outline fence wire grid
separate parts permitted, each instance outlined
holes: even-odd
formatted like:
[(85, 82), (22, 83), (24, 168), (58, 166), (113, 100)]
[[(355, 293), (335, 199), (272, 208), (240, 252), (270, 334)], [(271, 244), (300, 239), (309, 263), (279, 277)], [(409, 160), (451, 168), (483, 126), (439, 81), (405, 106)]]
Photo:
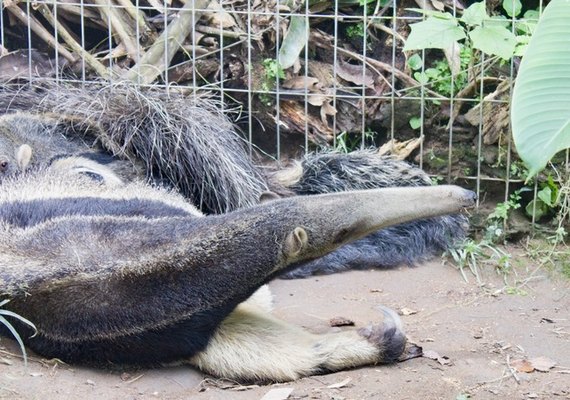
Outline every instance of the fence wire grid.
[[(278, 161), (324, 147), (346, 150), (389, 144), (393, 153), (417, 164), (441, 181), (469, 180), (482, 200), (483, 183), (490, 182), (501, 185), (506, 202), (514, 185), (524, 182), (511, 140), (508, 106), (520, 57), (513, 57), (507, 61), (481, 53), (458, 65), (461, 48), (402, 52), (412, 24), (424, 20), (437, 10), (459, 17), (472, 2), (462, 3), (456, 0), (401, 0), (273, 1), (144, 0), (36, 1), (3, 0), (1, 4), (0, 33), (0, 76), (3, 81), (22, 79), (30, 81), (47, 78), (62, 82), (117, 81), (126, 79), (139, 84), (195, 94), (213, 93), (229, 108), (242, 110), (240, 122), (252, 149), (259, 148)], [(449, 86), (445, 93), (438, 89), (438, 78), (425, 79), (438, 64), (441, 71), (446, 63), (450, 72), (439, 77)], [(525, 23), (524, 16), (504, 18), (514, 32), (517, 23)], [(280, 64), (292, 48), (295, 61), (284, 69)], [(420, 57), (421, 66), (410, 67), (409, 59), (415, 54)], [(544, 5), (542, 0), (535, 2), (539, 14)]]

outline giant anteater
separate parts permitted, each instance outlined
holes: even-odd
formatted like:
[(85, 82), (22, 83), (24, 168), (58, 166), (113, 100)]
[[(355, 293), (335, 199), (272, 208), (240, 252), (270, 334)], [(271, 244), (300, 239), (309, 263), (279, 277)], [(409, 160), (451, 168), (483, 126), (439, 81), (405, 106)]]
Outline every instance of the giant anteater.
[[(86, 109), (64, 115), (24, 112), (3, 116), (0, 120), (1, 191), (0, 199), (0, 300), (10, 300), (4, 307), (34, 322), (37, 333), (14, 319), (13, 323), (28, 346), (42, 355), (78, 363), (95, 364), (159, 365), (171, 362), (188, 363), (217, 376), (252, 381), (285, 381), (307, 375), (396, 360), (403, 353), (406, 340), (397, 315), (385, 308), (383, 323), (363, 329), (316, 336), (270, 315), (264, 284), (277, 276), (386, 227), (418, 219), (426, 221), (473, 205), (474, 194), (455, 186), (425, 186), (355, 190), (338, 193), (293, 196), (260, 204), (245, 194), (244, 178), (260, 197), (267, 186), (253, 165), (236, 150), (229, 156), (200, 177), (192, 162), (203, 171), (209, 170), (200, 145), (190, 148), (202, 136), (226, 129), (218, 115), (198, 106), (193, 114), (154, 115), (158, 121), (145, 120), (146, 114), (130, 117), (139, 123), (133, 127), (127, 124), (118, 130), (107, 130), (106, 124), (121, 125)], [(231, 182), (218, 190), (207, 185), (231, 169), (239, 183)], [(212, 148), (240, 147), (234, 134), (222, 139), (214, 137)], [(222, 214), (205, 216), (177, 191), (202, 207)], [(29, 104), (32, 111), (51, 104), (43, 94), (44, 103)], [(198, 182), (180, 180), (191, 169)], [(292, 185), (302, 185), (302, 179), (289, 179)], [(146, 172), (146, 182), (134, 178)], [(143, 137), (150, 129), (156, 136)], [(128, 87), (121, 93), (135, 94)]]
[[(261, 194), (268, 189), (283, 195), (308, 195), (386, 187), (431, 185), (430, 179), (422, 170), (407, 163), (378, 156), (372, 149), (345, 154), (333, 153), (309, 154), (299, 163), (273, 174), (266, 174), (252, 163), (235, 128), (220, 112), (216, 104), (205, 99), (191, 96), (169, 95), (157, 90), (142, 91), (123, 83), (112, 85), (57, 86), (48, 81), (16, 90), (7, 85), (0, 92), (0, 113), (13, 113), (4, 116), (0, 125), (0, 162), (3, 153), (6, 165), (3, 176), (19, 169), (14, 157), (16, 149), (24, 143), (34, 148), (30, 166), (45, 165), (69, 156), (87, 158), (111, 168), (125, 183), (139, 178), (158, 185), (174, 188), (204, 213), (223, 213), (257, 204)], [(464, 237), (467, 223), (465, 217), (456, 214), (418, 220), (380, 230), (318, 259), (301, 263), (281, 277), (302, 277), (316, 273), (329, 273), (351, 268), (389, 267), (404, 264), (410, 265), (445, 250), (455, 241)]]

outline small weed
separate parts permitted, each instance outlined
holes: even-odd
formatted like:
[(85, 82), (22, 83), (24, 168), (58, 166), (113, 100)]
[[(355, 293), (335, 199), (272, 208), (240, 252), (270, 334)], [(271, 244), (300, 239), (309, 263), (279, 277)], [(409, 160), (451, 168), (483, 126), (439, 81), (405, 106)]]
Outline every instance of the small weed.
[(537, 193), (537, 198), (528, 203), (525, 209), (526, 214), (531, 217), (534, 217), (536, 222), (545, 216), (552, 215), (559, 206), (559, 197), (560, 187), (554, 180), (550, 174), (545, 182), (540, 183), (540, 189)]
[[(10, 317), (15, 318), (27, 325), (33, 328), (36, 333), (37, 330), (34, 324), (25, 318), (11, 311), (0, 308), (0, 323), (4, 325), (7, 328), (18, 343), (21, 351), (23, 355), (25, 365), (27, 365), (27, 355), (25, 347), (21, 337), (14, 327), (5, 317)], [(6, 299), (0, 302), (0, 307), (6, 305), (10, 300)]]
[(447, 60), (443, 59), (435, 61), (431, 68), (426, 68), (423, 72), (418, 71), (413, 74), (414, 78), (421, 84), (428, 85), (435, 91), (444, 96), (449, 97), (452, 93), (452, 88), (454, 93), (456, 93), (466, 86), (468, 78), (466, 72), (472, 57), (472, 50), (466, 47), (462, 47), (460, 51), (460, 58), (461, 72), (453, 78), (453, 89), (452, 86), (452, 75)]
[(356, 150), (373, 143), (373, 141), (376, 135), (376, 132), (371, 130), (372, 129), (368, 129), (362, 134), (351, 134), (345, 131), (339, 134), (336, 138), (335, 150), (339, 152), (346, 153)]
[(520, 208), (521, 206), (520, 202), (521, 198), (519, 191), (516, 191), (510, 195), (508, 201), (502, 203), (498, 203), (495, 209), (487, 218), (487, 226), (485, 234), (485, 240), (489, 243), (497, 243), (505, 238), (505, 227), (511, 211)]
[[(268, 92), (275, 90), (275, 83), (280, 79), (285, 79), (285, 73), (282, 67), (280, 66), (278, 61), (274, 59), (266, 59), (263, 61), (264, 73), (264, 78), (261, 87), (262, 90)], [(265, 105), (270, 106), (273, 104), (274, 100), (272, 95), (268, 93), (260, 93), (259, 96), (260, 99)]]
[(445, 178), (442, 176), (439, 175), (435, 176), (431, 176), (430, 178), (432, 185), (437, 185), (444, 181)]
[(364, 28), (365, 30), (364, 22), (359, 22), (349, 25), (346, 29), (346, 35), (351, 39), (363, 38), (364, 36)]
[(479, 285), (483, 284), (479, 270), (481, 264), (493, 264), (498, 272), (505, 276), (511, 271), (511, 255), (495, 246), (495, 245), (484, 240), (478, 242), (471, 239), (466, 239), (447, 252), (452, 258), (462, 275), (463, 279), (467, 282), (469, 281), (465, 271), (468, 268), (475, 277)]

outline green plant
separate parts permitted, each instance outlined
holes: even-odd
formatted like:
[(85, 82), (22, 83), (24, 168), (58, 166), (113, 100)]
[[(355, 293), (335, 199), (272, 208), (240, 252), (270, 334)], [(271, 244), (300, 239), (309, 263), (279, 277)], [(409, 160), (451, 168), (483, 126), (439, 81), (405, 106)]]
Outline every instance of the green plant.
[(556, 153), (570, 147), (570, 92), (567, 88), (568, 76), (568, 68), (570, 62), (570, 8), (565, 0), (552, 0), (545, 8), (542, 16), (536, 27), (520, 66), (512, 97), (511, 116), (514, 142), (518, 153), (529, 168), (529, 178), (535, 175), (544, 168)]
[(540, 182), (540, 189), (537, 193), (537, 197), (528, 203), (525, 209), (527, 215), (534, 218), (536, 222), (545, 216), (553, 214), (555, 209), (559, 207), (559, 185), (554, 180), (551, 175), (549, 175), (546, 182)]
[(510, 195), (507, 201), (497, 204), (494, 210), (487, 218), (487, 226), (485, 234), (485, 240), (489, 243), (496, 243), (505, 238), (505, 227), (509, 217), (510, 212), (521, 207), (520, 200), (521, 200), (520, 191), (516, 191)]
[[(415, 69), (414, 78), (422, 84), (431, 86), (433, 90), (447, 97), (452, 93), (452, 69), (454, 89), (456, 93), (468, 84), (468, 72), (483, 53), (496, 57), (494, 61), (511, 59), (514, 55), (520, 55), (524, 53), (534, 29), (538, 15), (536, 12), (526, 12), (524, 20), (514, 22), (503, 16), (489, 16), (486, 10), (485, 2), (472, 3), (459, 18), (448, 13), (418, 9), (411, 9), (428, 17), (423, 21), (410, 25), (411, 32), (406, 41), (404, 51), (431, 49), (441, 49), (445, 51), (447, 59), (435, 61), (431, 67), (422, 72)], [(510, 7), (505, 2), (504, 7), (507, 14), (520, 13), (517, 7)], [(453, 52), (460, 48), (459, 56), (454, 57)], [(504, 0), (511, 5), (513, 0)], [(450, 62), (456, 67), (450, 69)]]
[(505, 276), (511, 271), (511, 261), (512, 256), (508, 253), (500, 249), (493, 244), (484, 239), (480, 241), (476, 241), (468, 238), (447, 251), (446, 255), (451, 256), (456, 266), (460, 271), (464, 280), (469, 281), (465, 272), (467, 267), (476, 278), (478, 284), (482, 284), (481, 277), (479, 270), (482, 263), (489, 264), (494, 264), (497, 271)]
[[(25, 347), (21, 337), (14, 327), (5, 317), (11, 317), (16, 319), (31, 327), (36, 331), (37, 330), (34, 324), (25, 318), (11, 311), (0, 308), (0, 322), (2, 324), (7, 328), (18, 343), (20, 347), (21, 351), (23, 355), (25, 365), (27, 365), (27, 355)], [(0, 307), (2, 307), (7, 304), (11, 300), (6, 299), (0, 302)]]
[(362, 133), (364, 134), (351, 134), (345, 131), (339, 134), (336, 138), (336, 142), (334, 148), (336, 151), (346, 153), (356, 150), (362, 147), (363, 145), (366, 146), (368, 142), (373, 142), (376, 133), (370, 129), (368, 129)]
[(453, 88), (452, 85), (452, 74), (448, 63), (445, 59), (436, 60), (430, 68), (427, 68), (423, 71), (414, 72), (413, 76), (420, 84), (429, 85), (435, 91), (444, 96), (450, 96), (452, 92), (457, 92), (466, 86), (468, 79), (466, 71), (469, 64), (472, 58), (472, 49), (461, 45), (460, 50), (460, 72), (453, 77)]
[(416, 130), (420, 128), (422, 122), (420, 117), (415, 116), (415, 117), (410, 118), (409, 123), (410, 127), (414, 130)]
[(346, 31), (346, 35), (351, 39), (359, 38), (363, 38), (364, 36), (364, 31), (365, 27), (364, 22), (358, 22), (347, 26)]
[(492, 17), (487, 14), (485, 2), (477, 2), (468, 7), (460, 18), (455, 17), (451, 14), (437, 11), (428, 11), (421, 9), (411, 9), (427, 16), (426, 20), (410, 25), (411, 31), (404, 47), (404, 51), (428, 49), (430, 48), (449, 49), (461, 42), (467, 47), (490, 55), (494, 55), (506, 60), (510, 59), (516, 53), (518, 44), (524, 43), (532, 28), (527, 24), (526, 29), (518, 30), (513, 33), (509, 26), (509, 21), (500, 17)]
[[(280, 79), (285, 79), (285, 74), (284, 70), (276, 59), (265, 59), (262, 64), (264, 68), (264, 75), (263, 80), (261, 85), (261, 89), (266, 92), (274, 91), (275, 83)], [(258, 95), (260, 99), (265, 105), (270, 106), (273, 104), (273, 97), (268, 93), (262, 93)]]

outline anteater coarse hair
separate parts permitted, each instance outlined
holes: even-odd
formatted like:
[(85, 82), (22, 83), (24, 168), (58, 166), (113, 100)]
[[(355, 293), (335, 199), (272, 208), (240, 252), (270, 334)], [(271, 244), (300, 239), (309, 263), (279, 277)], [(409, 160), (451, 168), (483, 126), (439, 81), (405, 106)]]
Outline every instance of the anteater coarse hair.
[[(113, 156), (143, 164), (148, 181), (176, 188), (205, 213), (222, 213), (256, 204), (262, 192), (269, 188), (284, 195), (306, 195), (397, 186), (424, 186), (432, 184), (429, 177), (420, 169), (408, 163), (381, 156), (374, 150), (362, 150), (347, 154), (328, 152), (308, 154), (291, 167), (267, 177), (252, 163), (241, 138), (215, 101), (204, 97), (184, 96), (173, 92), (169, 95), (161, 90), (144, 90), (125, 83), (110, 85), (58, 86), (44, 81), (40, 86), (35, 81), (33, 85), (16, 91), (8, 86), (0, 91), (0, 112), (23, 111), (60, 118), (68, 138), (79, 136), (91, 137)], [(457, 240), (465, 236), (467, 222), (465, 216), (449, 215), (416, 221), (384, 229), (343, 247), (324, 257), (298, 265), (288, 273), (286, 277), (302, 277), (318, 273), (330, 273), (353, 268), (393, 267), (402, 264), (412, 265), (447, 249)]]
[(148, 180), (174, 187), (191, 200), (198, 208), (207, 213), (222, 213), (256, 204), (261, 193), (267, 189), (265, 181), (244, 150), (244, 142), (230, 121), (222, 112), (219, 102), (203, 95), (193, 96), (170, 95), (164, 90), (143, 90), (127, 83), (75, 86), (69, 85), (59, 86), (49, 81), (34, 82), (31, 86), (21, 87), (6, 85), (0, 93), (0, 111), (5, 112), (23, 111), (42, 114), (48, 113), (62, 119), (61, 127), (67, 125), (73, 134), (94, 135), (103, 147), (115, 156), (144, 164)]

